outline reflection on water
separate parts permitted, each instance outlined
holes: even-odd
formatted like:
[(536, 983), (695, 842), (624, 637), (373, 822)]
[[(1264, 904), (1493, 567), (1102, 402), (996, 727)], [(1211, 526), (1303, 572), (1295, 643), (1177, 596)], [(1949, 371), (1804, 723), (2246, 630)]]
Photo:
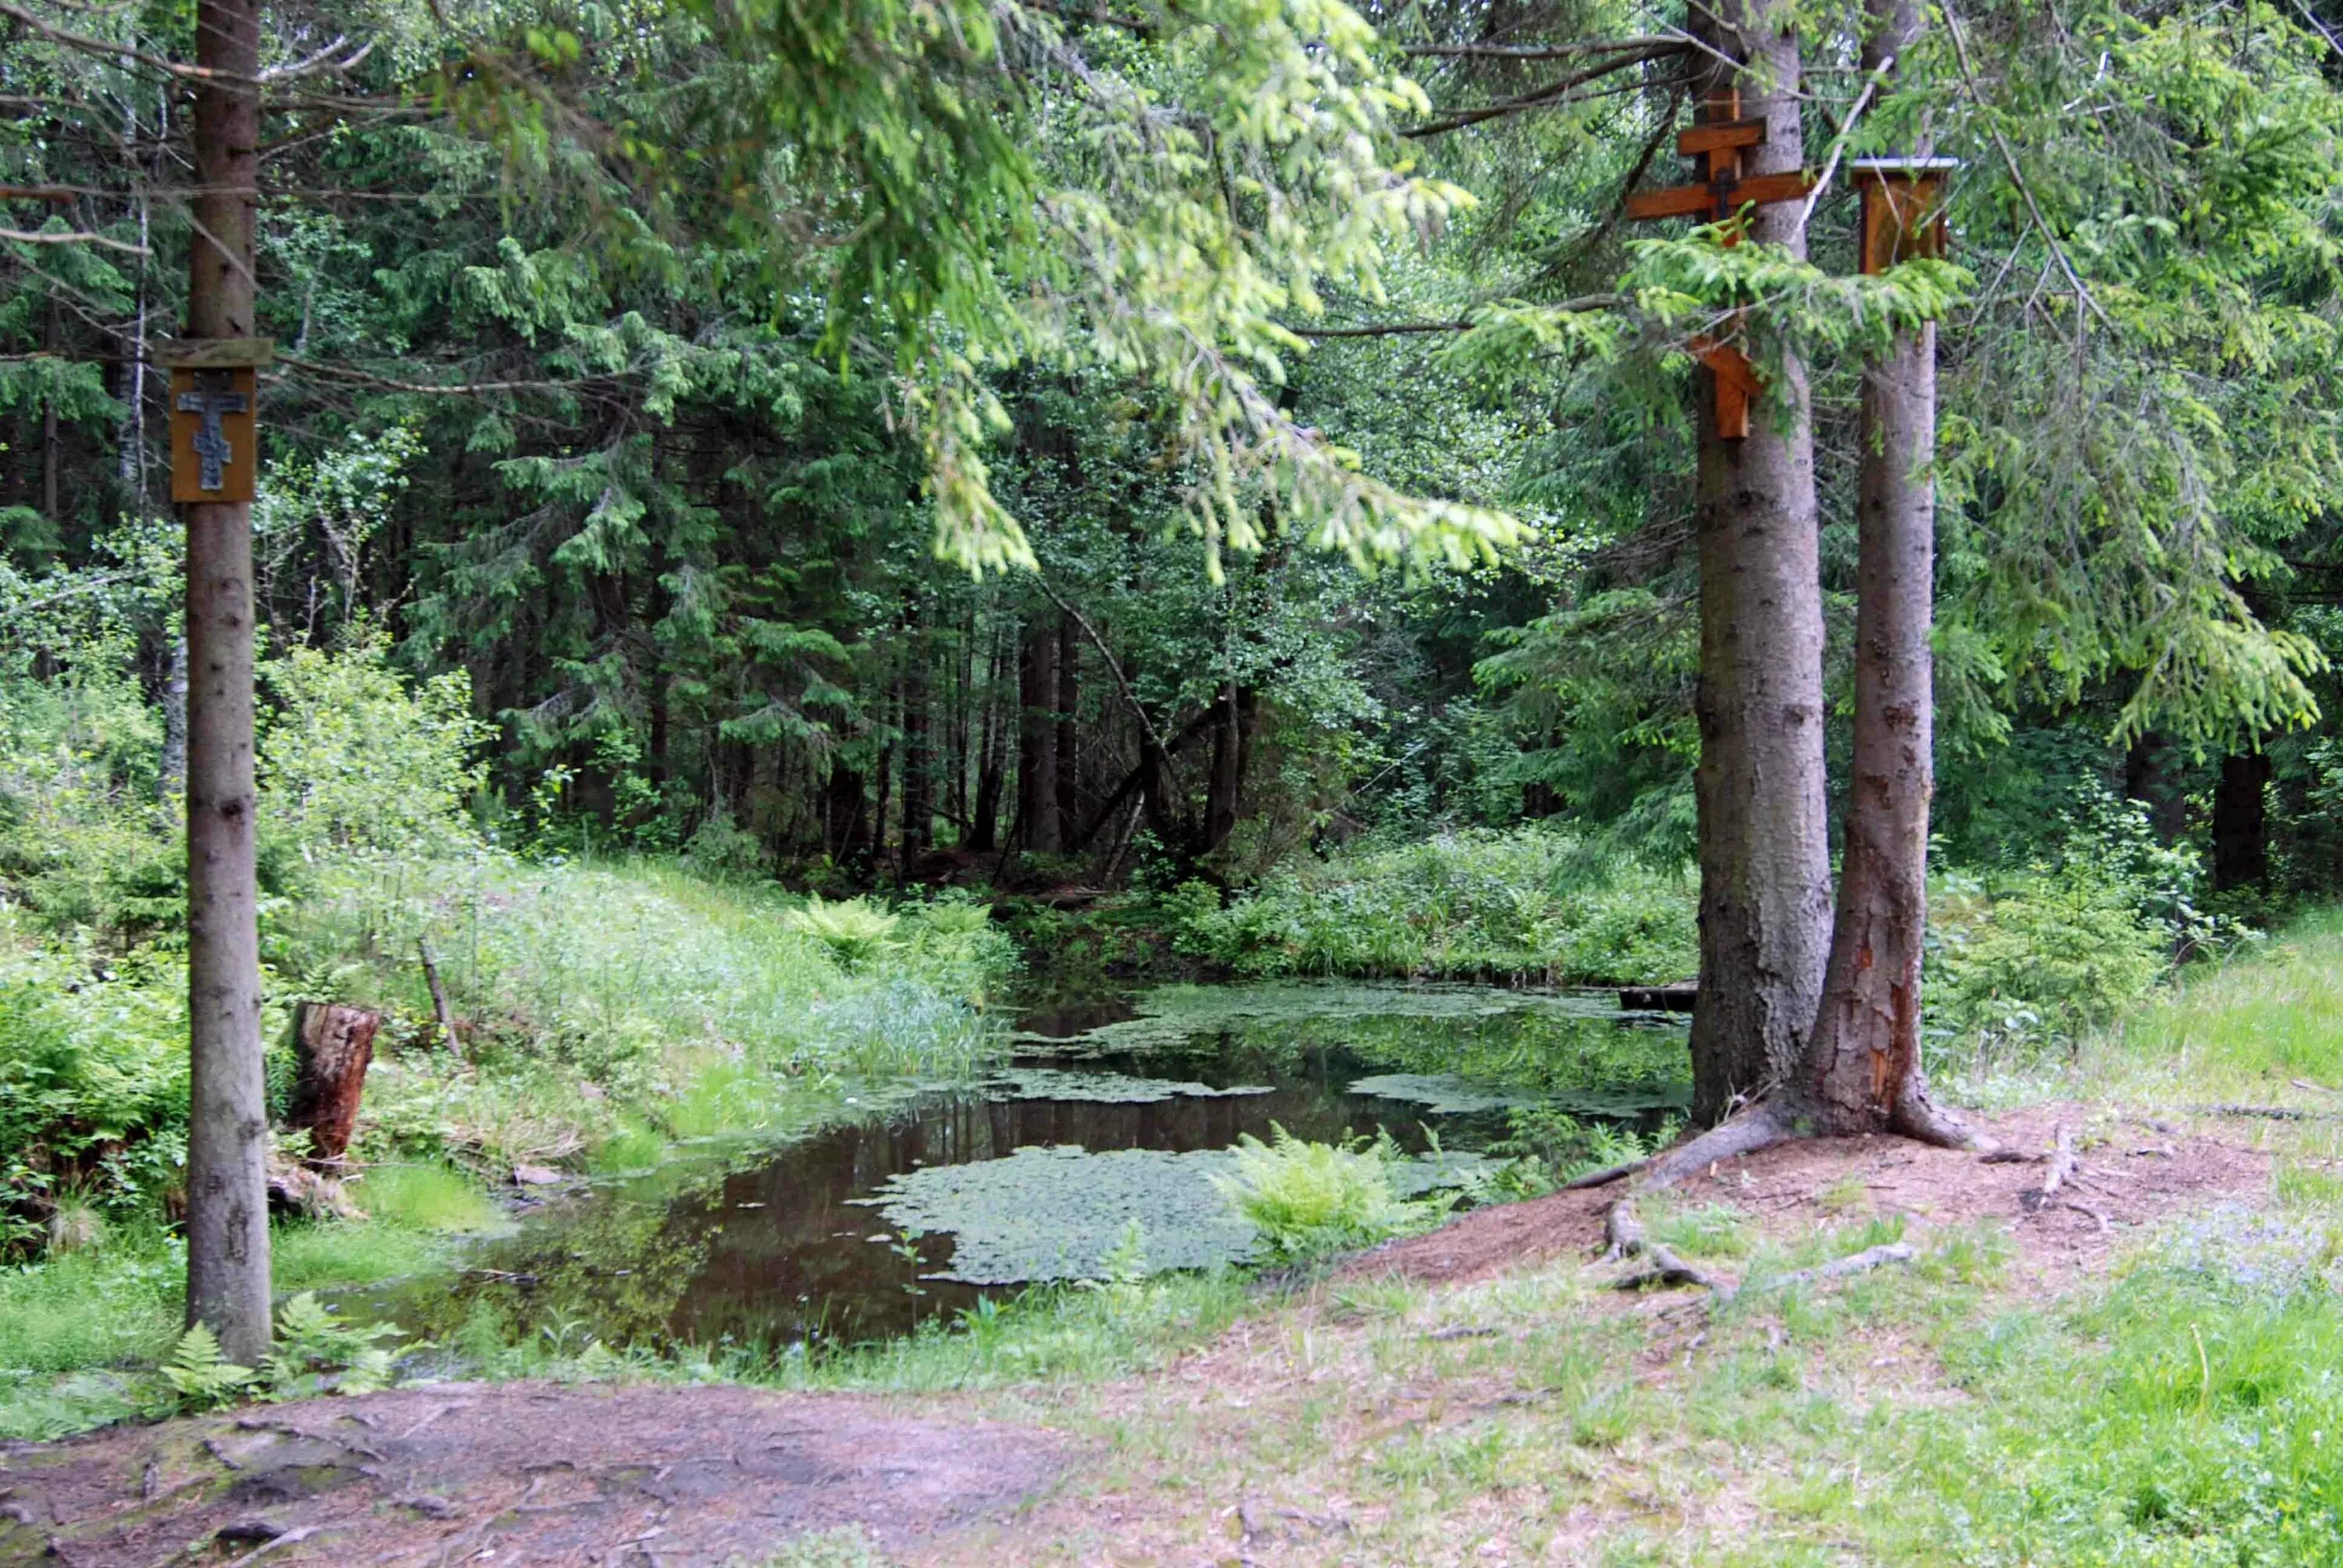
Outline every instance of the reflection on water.
[[(1502, 1115), (1428, 1115), (1420, 1104), (1347, 1093), (1351, 1081), (1399, 1069), (1552, 1090), (1662, 1085), (1682, 1073), (1682, 1028), (1628, 1014), (1546, 1007), (1518, 992), (1486, 992), (1498, 1011), (1425, 1018), (1361, 1013), (1354, 987), (1332, 1017), (1313, 1017), (1285, 997), (1272, 1018), (1213, 1020), (1220, 1028), (1141, 1053), (1017, 1056), (1016, 1064), (1193, 1081), (1212, 1086), (1272, 1085), (1270, 1092), (1148, 1101), (1015, 1099), (1003, 1082), (930, 1091), (870, 1121), (834, 1127), (781, 1149), (675, 1164), (649, 1177), (552, 1205), (527, 1221), (518, 1235), (482, 1245), (459, 1282), (438, 1279), (367, 1294), (376, 1310), (414, 1332), (446, 1334), (484, 1299), (519, 1326), (555, 1325), (615, 1343), (854, 1342), (902, 1332), (922, 1318), (970, 1306), (982, 1291), (928, 1278), (951, 1257), (950, 1237), (887, 1238), (876, 1209), (857, 1204), (895, 1174), (924, 1166), (997, 1159), (1026, 1145), (1183, 1151), (1229, 1147), (1243, 1133), (1267, 1139), (1274, 1123), (1302, 1138), (1329, 1141), (1387, 1130), (1412, 1151), (1428, 1145), (1427, 1123), (1448, 1149), (1475, 1149), (1504, 1131)], [(1022, 1015), (1024, 1050), (1037, 1052), (1131, 1013), (1129, 1008)]]

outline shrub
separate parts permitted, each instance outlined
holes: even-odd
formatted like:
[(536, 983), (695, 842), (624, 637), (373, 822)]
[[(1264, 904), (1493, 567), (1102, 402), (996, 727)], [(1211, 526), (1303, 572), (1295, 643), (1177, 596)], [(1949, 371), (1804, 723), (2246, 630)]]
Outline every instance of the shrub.
[(1651, 982), (1682, 978), (1697, 966), (1694, 887), (1686, 874), (1597, 858), (1564, 834), (1542, 827), (1443, 835), (1409, 846), (1363, 852), (1286, 871), (1222, 910), (1182, 888), (1164, 900), (1182, 950), (1256, 975), (1509, 977), (1553, 982)]
[(829, 902), (816, 895), (801, 909), (791, 910), (783, 918), (787, 929), (812, 938), (828, 948), (842, 965), (851, 968), (868, 963), (885, 948), (899, 924), (899, 916), (879, 909), (861, 897)]
[(1363, 1247), (1434, 1224), (1453, 1201), (1453, 1193), (1421, 1201), (1403, 1201), (1394, 1192), (1393, 1167), (1404, 1159), (1386, 1137), (1330, 1145), (1298, 1140), (1272, 1122), (1273, 1141), (1267, 1145), (1248, 1134), (1240, 1138), (1233, 1174), (1213, 1176), (1214, 1185), (1259, 1231), (1272, 1251), (1282, 1260), (1300, 1261)]

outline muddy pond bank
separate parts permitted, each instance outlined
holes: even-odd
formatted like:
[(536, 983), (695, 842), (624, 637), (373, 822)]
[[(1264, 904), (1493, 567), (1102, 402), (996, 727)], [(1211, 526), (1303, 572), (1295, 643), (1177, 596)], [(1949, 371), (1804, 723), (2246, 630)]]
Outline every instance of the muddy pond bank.
[(1275, 1126), (1311, 1141), (1389, 1134), (1416, 1159), (1408, 1180), (1423, 1187), (1460, 1181), (1516, 1107), (1549, 1105), (1572, 1113), (1647, 1124), (1685, 1099), (1682, 1020), (1620, 1010), (1612, 992), (1541, 992), (1483, 987), (1281, 983), (1168, 988), (1071, 1009), (1039, 998), (1006, 1025), (998, 1067), (967, 1081), (888, 1086), (861, 1097), (863, 1115), (776, 1148), (737, 1141), (692, 1149), (658, 1171), (598, 1183), (534, 1209), (512, 1234), (469, 1247), (458, 1273), (351, 1292), (342, 1302), (444, 1342), (492, 1317), (504, 1334), (540, 1334), (563, 1343), (782, 1347), (856, 1342), (893, 1335), (1042, 1279), (1095, 1276), (1111, 1269), (1211, 1266), (1248, 1257), (1253, 1239), (1210, 1184), (1241, 1135), (1267, 1139)]

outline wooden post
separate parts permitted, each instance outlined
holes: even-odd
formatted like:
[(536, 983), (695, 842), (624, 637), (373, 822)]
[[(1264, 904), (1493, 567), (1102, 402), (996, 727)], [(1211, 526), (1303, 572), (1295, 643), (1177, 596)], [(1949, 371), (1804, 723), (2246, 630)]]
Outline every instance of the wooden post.
[(465, 1058), (454, 1016), (434, 952), (427, 936), (417, 935), (418, 955), (445, 1044), (452, 1056), (462, 1062)]
[(288, 1131), (307, 1130), (311, 1137), (308, 1166), (322, 1172), (338, 1172), (352, 1137), (380, 1018), (376, 1012), (338, 1004), (306, 1000), (297, 1007), (294, 1025), (297, 1078), (286, 1126)]

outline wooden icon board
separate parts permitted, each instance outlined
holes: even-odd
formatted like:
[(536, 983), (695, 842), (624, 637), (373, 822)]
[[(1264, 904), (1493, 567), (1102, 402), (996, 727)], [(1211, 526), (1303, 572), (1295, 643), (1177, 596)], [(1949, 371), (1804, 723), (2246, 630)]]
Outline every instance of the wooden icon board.
[(1959, 166), (1956, 158), (1923, 158), (1856, 160), (1851, 170), (1861, 194), (1861, 272), (1877, 275), (1906, 260), (1945, 256), (1947, 243), (1944, 200), (1944, 178)]
[(249, 368), (200, 369), (176, 367), (171, 376), (172, 500), (180, 503), (250, 501), (255, 498), (256, 478), (256, 372)]
[(171, 498), (176, 503), (247, 502), (255, 498), (257, 469), (257, 370), (273, 357), (273, 340), (265, 338), (180, 339), (158, 347), (156, 359), (172, 372), (169, 406), (172, 459)]

